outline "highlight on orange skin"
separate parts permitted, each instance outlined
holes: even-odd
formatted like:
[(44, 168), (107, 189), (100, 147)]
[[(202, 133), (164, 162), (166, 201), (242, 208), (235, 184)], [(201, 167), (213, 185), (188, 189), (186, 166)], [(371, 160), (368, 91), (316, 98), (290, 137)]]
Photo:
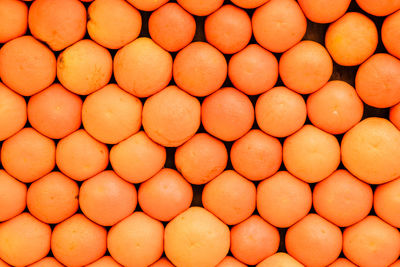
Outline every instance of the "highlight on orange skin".
[(334, 0), (336, 1), (328, 0), (297, 0), (306, 17), (310, 20), (317, 23), (331, 23), (335, 21), (345, 14), (352, 0)]
[(0, 43), (5, 43), (13, 39), (25, 34), (28, 24), (28, 8), (26, 4), (20, 1), (10, 0), (4, 0), (0, 2)]
[(0, 222), (6, 221), (14, 217), (23, 212), (26, 206), (27, 185), (17, 180), (13, 177), (3, 170), (0, 170)]
[(397, 11), (389, 16), (385, 18), (385, 19), (382, 25), (381, 31), (381, 35), (382, 41), (387, 51), (392, 55), (398, 58), (400, 58), (400, 49), (398, 45), (397, 46), (397, 41), (400, 37), (400, 11)]

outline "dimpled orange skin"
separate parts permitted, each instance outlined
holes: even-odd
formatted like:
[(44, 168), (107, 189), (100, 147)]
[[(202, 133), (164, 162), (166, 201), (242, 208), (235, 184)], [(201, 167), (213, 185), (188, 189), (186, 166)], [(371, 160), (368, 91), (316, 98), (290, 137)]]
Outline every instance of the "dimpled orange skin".
[(257, 263), (257, 267), (304, 267), (304, 266), (292, 257), (286, 253), (280, 252), (279, 252), (275, 254), (271, 256), (270, 256), (258, 264)]
[(342, 249), (342, 234), (340, 228), (329, 222), (316, 214), (309, 214), (287, 230), (285, 242), (288, 253), (301, 263), (307, 266), (326, 266), (336, 260)]
[(256, 205), (256, 188), (254, 184), (232, 170), (227, 170), (205, 185), (202, 194), (202, 201), (204, 208), (211, 212), (226, 224), (231, 225), (237, 224), (248, 218), (254, 212)]
[(371, 187), (367, 184), (357, 179), (345, 170), (337, 170), (331, 175), (316, 185), (313, 191), (313, 206), (318, 214), (336, 225), (340, 227), (346, 227), (358, 222), (367, 216), (371, 210), (373, 202), (373, 193)]
[(400, 131), (392, 124), (387, 119), (371, 117), (362, 121), (347, 132), (342, 139), (341, 150), (342, 161), (347, 170), (364, 182), (371, 184), (380, 184), (388, 182), (400, 176), (400, 166), (398, 163), (400, 159)]
[(400, 9), (400, 1), (398, 0), (383, 0), (379, 1), (369, 0), (356, 0), (357, 4), (365, 11), (375, 16), (386, 16)]
[(55, 145), (54, 141), (42, 135), (32, 128), (24, 128), (16, 134), (4, 141), (1, 150), (1, 160), (3, 167), (8, 173), (22, 182), (29, 183), (38, 179), (50, 172), (55, 167)]
[(194, 267), (198, 266), (209, 267), (213, 267), (223, 260), (229, 251), (230, 241), (230, 235), (229, 228), (215, 216), (203, 208), (199, 207), (191, 207), (176, 217), (168, 223), (165, 229), (164, 242), (165, 254), (175, 266), (188, 267)]
[(234, 88), (228, 87), (219, 90), (204, 99), (202, 106), (202, 123), (206, 131), (212, 135), (224, 141), (233, 141), (238, 139), (248, 132), (252, 127), (254, 120), (254, 108), (249, 98), (244, 94)]
[(340, 160), (340, 148), (338, 140), (334, 136), (323, 131), (311, 125), (306, 125), (294, 134), (285, 139), (283, 146), (283, 161), (288, 171), (305, 182), (312, 183), (320, 181), (329, 176), (339, 166)]
[(56, 150), (56, 163), (61, 172), (73, 179), (79, 181), (85, 180), (95, 175), (105, 169), (108, 164), (108, 149), (106, 145), (99, 142), (89, 135), (85, 130), (81, 129), (62, 139), (58, 142)]
[(87, 27), (88, 33), (93, 40), (105, 47), (111, 49), (118, 49), (132, 41), (138, 37), (141, 31), (142, 21), (140, 12), (123, 0), (96, 0), (89, 6), (88, 11), (89, 21), (88, 19)]
[(79, 188), (76, 182), (75, 182), (59, 172), (52, 172), (36, 181), (29, 186), (27, 197), (27, 206), (31, 214), (43, 222), (50, 224), (56, 224), (66, 219), (74, 214), (78, 209), (79, 205), (78, 200)]
[(108, 250), (113, 258), (119, 263), (124, 266), (148, 266), (150, 265), (160, 258), (163, 252), (163, 244), (164, 228), (161, 222), (153, 219), (142, 212), (136, 212), (131, 215), (112, 227), (109, 231), (107, 241)]
[(176, 3), (167, 3), (155, 11), (151, 14), (148, 23), (149, 33), (154, 42), (155, 42), (167, 51), (174, 52), (181, 50), (193, 40), (196, 30), (196, 23), (194, 17)]
[(381, 35), (382, 41), (387, 51), (394, 56), (395, 56), (400, 59), (400, 49), (398, 45), (397, 44), (397, 40), (399, 40), (400, 36), (400, 11), (397, 11), (385, 19), (382, 25), (381, 31)]
[(54, 84), (46, 89), (32, 96), (29, 100), (27, 109), (29, 121), (33, 128), (34, 128), (47, 137), (55, 139), (60, 139), (77, 130), (81, 124), (81, 117), (82, 101), (80, 97), (72, 93), (59, 84)]
[(249, 9), (257, 8), (258, 7), (266, 3), (271, 0), (231, 0), (234, 4), (242, 8)]
[(82, 183), (79, 193), (79, 204), (82, 211), (85, 215), (94, 222), (103, 226), (112, 226), (131, 214), (135, 210), (137, 203), (137, 196), (136, 187), (117, 176), (114, 171), (109, 170), (100, 173)]
[(338, 258), (338, 259), (333, 262), (333, 263), (328, 266), (330, 267), (356, 267), (358, 266), (352, 263), (352, 262), (345, 258)]
[(400, 103), (391, 108), (390, 111), (389, 117), (391, 122), (400, 130)]
[(306, 183), (298, 179), (286, 171), (280, 171), (260, 183), (257, 188), (257, 209), (261, 217), (271, 224), (277, 227), (284, 228), (289, 227), (307, 215), (311, 208), (312, 202), (312, 193), (309, 185)]
[(172, 263), (165, 257), (160, 258), (157, 262), (156, 262), (149, 266), (150, 267), (174, 267), (174, 265), (172, 265)]
[(263, 93), (269, 90), (276, 84), (278, 77), (278, 61), (272, 53), (256, 44), (251, 44), (231, 57), (228, 66), (228, 74), (233, 86), (248, 95), (255, 95)]
[(224, 143), (206, 133), (198, 133), (177, 149), (175, 153), (175, 164), (177, 169), (185, 178), (190, 184), (205, 184), (213, 179), (225, 169), (228, 161), (228, 154)]
[(85, 129), (88, 133), (102, 143), (111, 144), (116, 144), (134, 134), (139, 130), (141, 126), (142, 104), (140, 100), (120, 88), (115, 84), (109, 84), (101, 89), (87, 96), (82, 107), (82, 122)]
[(179, 214), (190, 207), (193, 197), (193, 190), (190, 184), (176, 171), (172, 169), (164, 168), (151, 178), (140, 185), (138, 193), (138, 199), (140, 206), (145, 213), (154, 218), (161, 221), (170, 221)]
[(303, 37), (306, 31), (307, 25), (307, 21), (302, 11), (296, 1), (292, 0), (271, 0), (262, 6), (256, 9), (252, 18), (253, 33), (257, 42), (266, 49), (272, 52), (281, 53), (287, 50), (299, 42)]
[[(328, 28), (325, 38), (325, 45), (333, 59), (337, 64), (345, 66), (354, 66), (362, 63), (374, 53), (378, 43), (378, 34), (374, 22), (364, 15), (356, 12), (349, 12), (333, 23)], [(355, 27), (359, 30), (354, 31)]]
[(56, 258), (51, 257), (46, 257), (33, 264), (29, 265), (29, 267), (61, 267), (64, 266), (55, 259)]
[(143, 107), (142, 118), (143, 127), (147, 135), (155, 142), (166, 147), (176, 147), (181, 145), (192, 137), (196, 132), (200, 125), (200, 117), (201, 109), (199, 100), (191, 96), (182, 90), (175, 86), (170, 86), (147, 99)]
[(255, 112), (257, 123), (262, 131), (270, 135), (277, 137), (285, 137), (294, 133), (304, 125), (307, 115), (306, 103), (301, 95), (285, 87), (276, 87), (259, 96), (255, 108)]
[(23, 97), (17, 94), (5, 86), (4, 84), (0, 83), (0, 105), (1, 109), (0, 116), (0, 141), (2, 141), (13, 135), (23, 128), (27, 120), (27, 112), (26, 103)]
[(25, 34), (27, 27), (28, 8), (24, 2), (13, 0), (2, 0), (0, 3), (0, 43), (5, 43), (15, 38)]
[(56, 60), (54, 54), (47, 47), (31, 36), (23, 36), (12, 40), (2, 46), (0, 50), (0, 78), (5, 85), (16, 92), (24, 96), (30, 96), (46, 88), (54, 81), (56, 74)]
[(130, 93), (138, 97), (148, 97), (158, 92), (167, 86), (171, 79), (172, 75), (172, 67), (173, 61), (171, 55), (149, 38), (141, 37), (121, 48), (116, 54), (114, 58), (114, 74), (116, 81), (121, 88)]
[(84, 37), (86, 30), (86, 18), (87, 16), (85, 7), (79, 0), (59, 0), (55, 1), (51, 0), (35, 0), (29, 8), (29, 16), (28, 20), (29, 24), (29, 28), (33, 36), (42, 41), (48, 44), (51, 49), (55, 51), (60, 51), (78, 41)]
[(360, 98), (368, 105), (379, 108), (387, 108), (395, 105), (400, 102), (400, 60), (388, 54), (380, 53), (372, 56), (359, 67), (355, 79), (355, 87)]
[(284, 53), (281, 57), (279, 63), (279, 73), (282, 80), (288, 88), (302, 94), (309, 94), (316, 91), (326, 84), (332, 75), (333, 67), (332, 59), (326, 49), (318, 43), (313, 41), (302, 41)]
[(8, 220), (17, 215), (21, 213), (25, 209), (26, 205), (26, 200), (27, 186), (14, 178), (8, 174), (4, 170), (0, 170), (0, 222)]
[(225, 54), (233, 54), (243, 49), (249, 43), (252, 33), (252, 29), (250, 17), (244, 10), (232, 5), (223, 5), (220, 9), (209, 15), (205, 21), (204, 28), (205, 26), (205, 35), (208, 42)]
[(147, 136), (145, 132), (141, 131), (113, 146), (110, 152), (110, 162), (115, 172), (122, 178), (131, 183), (140, 183), (145, 181), (154, 175), (164, 166), (166, 159), (166, 148), (154, 142)]
[(163, 5), (169, 1), (167, 0), (154, 0), (150, 1), (146, 0), (127, 0), (129, 3), (138, 9), (144, 11), (151, 11), (155, 10)]
[(360, 222), (345, 229), (343, 233), (343, 251), (345, 256), (354, 263), (359, 266), (371, 267), (384, 266), (388, 266), (396, 260), (398, 259), (400, 252), (400, 234), (398, 230), (375, 216), (369, 216)]
[(230, 256), (226, 256), (216, 267), (244, 267), (248, 266), (242, 263), (236, 259)]
[(317, 23), (329, 23), (333, 22), (343, 16), (348, 8), (352, 0), (297, 0), (306, 17), (310, 20)]
[(234, 257), (246, 264), (251, 265), (255, 265), (266, 258), (274, 254), (278, 250), (280, 239), (279, 233), (277, 229), (265, 221), (258, 215), (253, 215), (231, 229), (231, 251)]
[(282, 146), (278, 139), (270, 136), (257, 129), (250, 130), (250, 131), (242, 137), (233, 143), (230, 153), (230, 158), (234, 169), (240, 174), (250, 180), (255, 181), (262, 180), (276, 173), (280, 167), (282, 162)]
[(180, 5), (190, 13), (197, 16), (206, 16), (212, 13), (218, 9), (223, 4), (224, 0), (204, 0), (200, 1), (196, 0), (177, 0), (178, 4)]
[(400, 191), (400, 177), (394, 180), (385, 184), (379, 185), (376, 189), (374, 193), (374, 209), (377, 215), (388, 223), (395, 227), (400, 227), (400, 208), (398, 194)]
[(25, 266), (33, 263), (41, 259), (47, 255), (50, 249), (50, 241), (51, 231), (50, 226), (41, 222), (28, 213), (25, 212), (7, 221), (0, 224), (0, 258), (12, 266)]
[(226, 60), (222, 53), (208, 43), (202, 42), (193, 42), (180, 51), (179, 51), (174, 60), (173, 69), (173, 74), (174, 80), (178, 86), (190, 94), (196, 96), (206, 96), (218, 90), (223, 84), (227, 75), (227, 65)]
[(329, 81), (327, 84), (307, 98), (307, 110), (308, 116), (312, 124), (325, 131), (332, 134), (341, 134), (347, 131), (360, 121), (363, 115), (364, 108), (363, 103), (352, 86), (343, 81), (336, 80), (334, 81)]
[(67, 89), (74, 93), (81, 95), (87, 95), (105, 86), (110, 80), (112, 73), (112, 58), (108, 50), (89, 39), (85, 39), (78, 42), (67, 48), (58, 56), (57, 63), (57, 76), (61, 84)]

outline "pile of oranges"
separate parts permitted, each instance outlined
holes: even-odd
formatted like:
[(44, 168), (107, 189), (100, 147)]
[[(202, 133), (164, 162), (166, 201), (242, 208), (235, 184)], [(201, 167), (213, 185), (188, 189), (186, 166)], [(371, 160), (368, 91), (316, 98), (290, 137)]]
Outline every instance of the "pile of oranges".
[(0, 0), (0, 266), (71, 267), (85, 266), (168, 267), (234, 267), (247, 266), (270, 267), (306, 267), (345, 266), (377, 267), (400, 266), (400, 83), (400, 0), (81, 0)]

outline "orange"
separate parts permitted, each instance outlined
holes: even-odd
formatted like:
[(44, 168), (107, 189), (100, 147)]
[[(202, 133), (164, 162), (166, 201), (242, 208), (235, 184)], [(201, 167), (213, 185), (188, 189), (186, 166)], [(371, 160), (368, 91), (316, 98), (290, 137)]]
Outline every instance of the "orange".
[(204, 184), (212, 180), (224, 170), (227, 164), (228, 158), (227, 150), (223, 142), (205, 133), (198, 133), (177, 149), (175, 153), (175, 164), (177, 169), (190, 184)]
[(62, 139), (58, 142), (56, 152), (56, 163), (61, 172), (73, 179), (79, 181), (85, 180), (95, 175), (105, 169), (108, 164), (108, 149), (106, 145), (97, 141), (89, 135), (86, 131), (81, 129)]
[(204, 42), (193, 42), (178, 52), (175, 58), (173, 66), (173, 74), (174, 80), (178, 86), (190, 94), (196, 96), (206, 96), (218, 90), (223, 84), (227, 75), (227, 65), (226, 60), (221, 52), (209, 44)]
[(8, 138), (16, 133), (22, 129), (25, 124), (27, 120), (27, 112), (26, 103), (23, 97), (15, 93), (4, 85), (5, 84), (0, 83), (0, 105), (1, 109), (0, 116), (0, 142)]
[(337, 170), (331, 175), (316, 185), (313, 191), (313, 206), (318, 214), (328, 220), (340, 227), (346, 227), (358, 222), (367, 216), (372, 208), (373, 194), (371, 187), (367, 184), (357, 179), (345, 170)]
[(312, 41), (302, 41), (284, 53), (281, 57), (279, 63), (279, 74), (284, 84), (290, 89), (302, 94), (309, 94), (315, 92), (327, 83), (331, 76), (333, 71), (333, 64), (329, 54), (323, 46), (316, 42)]
[(174, 267), (174, 265), (172, 265), (172, 264), (167, 258), (163, 257), (161, 258), (156, 262), (149, 266), (150, 267)]
[(341, 145), (341, 151), (342, 161), (347, 170), (363, 181), (372, 184), (379, 184), (388, 182), (400, 176), (400, 166), (398, 163), (400, 159), (400, 131), (387, 120), (382, 118), (371, 117), (364, 120), (359, 123), (347, 132), (344, 136)]
[(379, 1), (369, 0), (356, 0), (357, 4), (365, 11), (375, 16), (386, 16), (400, 9), (400, 1), (398, 0), (383, 0)]
[(242, 8), (249, 9), (257, 8), (258, 7), (264, 4), (270, 0), (231, 0), (231, 2), (238, 6)]
[(158, 92), (167, 86), (171, 79), (172, 75), (172, 67), (173, 61), (171, 55), (149, 38), (141, 37), (121, 48), (116, 54), (114, 58), (114, 73), (115, 79), (119, 86), (126, 91), (138, 97), (148, 97)]
[(345, 66), (353, 66), (361, 64), (363, 62), (373, 54), (378, 44), (378, 34), (374, 22), (364, 15), (356, 12), (349, 12), (333, 23), (328, 28), (325, 38), (325, 46), (336, 63)]
[(111, 256), (104, 256), (98, 260), (88, 265), (85, 266), (90, 267), (120, 267), (123, 265), (121, 265), (114, 260)]
[(257, 191), (257, 209), (261, 217), (271, 224), (277, 227), (284, 228), (289, 227), (307, 215), (311, 208), (312, 202), (312, 195), (310, 187), (308, 184), (298, 179), (286, 171), (281, 171), (258, 184)]
[(163, 252), (163, 244), (164, 226), (158, 221), (153, 219), (142, 212), (136, 212), (131, 215), (112, 227), (109, 231), (107, 241), (108, 250), (113, 258), (120, 264), (124, 266), (148, 266), (150, 265), (160, 258)]
[(387, 51), (394, 56), (395, 56), (400, 59), (400, 49), (397, 44), (396, 41), (397, 43), (398, 38), (400, 38), (400, 29), (399, 31), (400, 23), (400, 11), (397, 11), (385, 19), (382, 25), (381, 31), (381, 35), (382, 41)]
[(398, 260), (391, 265), (389, 266), (392, 267), (399, 267), (400, 265), (400, 260)]
[(163, 169), (151, 178), (140, 185), (138, 193), (138, 200), (141, 208), (145, 213), (154, 218), (161, 221), (170, 221), (179, 214), (190, 207), (193, 197), (193, 190), (189, 183), (176, 171), (172, 169), (165, 168)]
[(211, 213), (200, 207), (191, 207), (176, 217), (166, 225), (164, 238), (165, 246), (165, 253), (168, 258), (175, 266), (186, 267), (193, 267), (197, 266), (208, 267), (213, 267), (223, 260), (229, 251), (230, 241), (230, 235), (229, 228)]
[(123, 0), (96, 0), (88, 7), (88, 15), (89, 19), (87, 25), (88, 33), (93, 40), (103, 46), (110, 49), (118, 49), (136, 39), (140, 34), (142, 23), (141, 15), (139, 11)]
[(256, 44), (251, 44), (231, 57), (228, 67), (228, 72), (229, 78), (234, 86), (236, 88), (248, 95), (255, 95), (263, 93), (271, 89), (276, 84), (278, 77), (278, 61), (272, 53)]
[(248, 265), (245, 265), (236, 259), (230, 256), (226, 256), (216, 267), (245, 267)]
[(283, 146), (283, 161), (288, 171), (303, 181), (310, 183), (318, 182), (329, 176), (339, 166), (340, 160), (340, 148), (338, 140), (334, 136), (323, 131), (311, 125), (305, 125), (304, 127), (289, 137), (285, 139)]
[(285, 241), (287, 252), (301, 263), (307, 266), (327, 266), (338, 258), (342, 248), (342, 234), (339, 228), (316, 214), (309, 214), (287, 230)]
[(51, 257), (46, 257), (33, 264), (29, 265), (29, 267), (61, 267), (64, 266), (55, 259), (56, 258)]
[(142, 121), (143, 127), (147, 135), (154, 141), (166, 147), (176, 147), (181, 145), (192, 137), (196, 132), (200, 125), (200, 117), (201, 109), (199, 100), (191, 96), (182, 90), (175, 86), (169, 86), (156, 94), (148, 98), (143, 106)]
[(12, 266), (26, 266), (35, 262), (41, 259), (47, 255), (50, 249), (50, 242), (51, 230), (49, 225), (43, 223), (36, 219), (28, 213), (23, 213), (7, 221), (0, 224), (0, 258)]
[(101, 89), (87, 96), (82, 107), (82, 122), (85, 129), (90, 135), (102, 143), (111, 144), (116, 144), (139, 131), (141, 125), (142, 105), (141, 101), (135, 97), (121, 89), (115, 84), (109, 84)]
[(1, 150), (1, 161), (4, 168), (8, 173), (22, 182), (29, 183), (34, 181), (49, 173), (55, 167), (55, 145), (54, 141), (42, 135), (32, 128), (24, 128), (16, 134), (4, 141)]
[(280, 239), (279, 233), (277, 229), (263, 220), (262, 218), (257, 215), (253, 215), (231, 229), (231, 251), (235, 258), (248, 265), (255, 265), (266, 258), (274, 254), (278, 250)]
[(82, 183), (79, 193), (79, 204), (82, 211), (86, 216), (94, 222), (103, 226), (110, 226), (114, 225), (129, 215), (135, 210), (137, 202), (137, 195), (136, 188), (131, 184), (125, 181), (116, 175), (115, 172), (109, 170), (100, 173)]
[(59, 84), (54, 84), (46, 89), (34, 95), (29, 99), (28, 106), (28, 119), (33, 128), (49, 138), (58, 139), (62, 138), (77, 130), (81, 124), (81, 117), (82, 101), (80, 97), (72, 93)]
[(107, 233), (105, 229), (91, 221), (81, 214), (75, 214), (75, 215), (64, 221), (56, 225), (53, 231), (51, 239), (51, 250), (56, 259), (64, 265), (73, 267), (74, 266), (82, 266), (93, 262), (103, 256), (106, 251), (106, 239)]
[(241, 92), (231, 87), (227, 87), (219, 90), (207, 97), (205, 99), (202, 104), (202, 123), (206, 131), (212, 135), (224, 141), (233, 141), (238, 139), (248, 132), (252, 127), (254, 120), (254, 108), (249, 98)]
[(391, 122), (400, 130), (400, 103), (391, 108), (390, 111), (389, 117)]
[(3, 267), (8, 267), (11, 265), (9, 265), (2, 260), (0, 258), (0, 266)]
[(377, 215), (388, 223), (397, 228), (400, 227), (400, 223), (399, 200), (398, 196), (400, 188), (400, 177), (394, 180), (385, 184), (379, 185), (376, 189), (374, 193), (374, 209)]
[(26, 206), (26, 202), (27, 186), (14, 178), (8, 174), (4, 170), (0, 170), (0, 222), (8, 220), (24, 211)]
[(249, 15), (243, 10), (232, 5), (224, 5), (216, 11), (208, 16), (205, 22), (204, 29), (205, 27), (205, 36), (208, 42), (225, 54), (233, 54), (243, 49), (249, 43), (252, 33), (251, 21)]
[(400, 73), (400, 60), (388, 54), (380, 53), (372, 56), (359, 67), (355, 79), (355, 87), (360, 98), (368, 105), (379, 108), (387, 108), (395, 105), (400, 102), (400, 81), (399, 77)]
[(278, 267), (276, 266), (283, 267), (302, 267), (304, 266), (292, 257), (286, 253), (280, 252), (279, 252), (275, 254), (271, 256), (270, 256), (258, 264), (257, 267)]
[(338, 258), (338, 259), (333, 262), (333, 263), (328, 266), (330, 267), (356, 267), (358, 266), (352, 263), (352, 262), (345, 258)]
[(190, 43), (194, 38), (196, 30), (196, 22), (192, 15), (185, 11), (182, 7), (175, 3), (168, 3), (151, 13), (148, 23), (149, 33), (154, 42), (155, 42), (167, 51), (174, 52), (179, 51)]
[(202, 204), (207, 210), (211, 212), (226, 224), (231, 225), (237, 224), (248, 218), (254, 212), (256, 205), (256, 189), (255, 185), (234, 171), (230, 170), (227, 170), (205, 185), (202, 194)]
[(180, 5), (190, 13), (197, 16), (206, 16), (214, 12), (215, 11), (223, 4), (224, 0), (204, 0), (200, 1), (196, 0), (177, 0), (178, 4)]
[(150, 1), (146, 0), (127, 0), (129, 3), (138, 9), (144, 11), (151, 11), (155, 10), (163, 5), (169, 1), (170, 0), (154, 0)]
[(79, 0), (59, 0), (55, 1), (51, 0), (35, 0), (29, 8), (29, 27), (33, 36), (42, 41), (48, 44), (51, 49), (55, 51), (60, 51), (80, 40), (84, 37), (86, 30), (86, 18), (87, 16), (85, 7)]
[(262, 180), (276, 173), (280, 167), (282, 162), (282, 146), (277, 138), (272, 137), (259, 130), (255, 129), (250, 131), (242, 137), (233, 143), (230, 153), (230, 158), (234, 169), (240, 174), (252, 181)]
[(12, 40), (2, 46), (0, 50), (0, 77), (3, 83), (11, 89), (24, 96), (30, 96), (46, 88), (54, 81), (56, 74), (56, 60), (54, 54), (47, 47), (31, 36), (23, 36)]
[(353, 87), (344, 81), (334, 80), (327, 83), (320, 89), (312, 94), (307, 99), (307, 111), (310, 121), (317, 127), (331, 134), (341, 134), (346, 132), (360, 121), (363, 115), (364, 108), (363, 104)]
[(336, 1), (328, 0), (297, 0), (306, 17), (310, 20), (317, 23), (331, 23), (343, 16), (347, 10), (352, 0), (334, 0)]
[(252, 19), (253, 34), (257, 42), (266, 49), (272, 52), (281, 53), (287, 50), (299, 42), (303, 37), (306, 31), (307, 25), (307, 21), (301, 9), (296, 1), (292, 0), (270, 0), (265, 4), (257, 8), (254, 13)]
[(108, 50), (92, 41), (87, 39), (78, 42), (67, 48), (58, 56), (57, 63), (57, 77), (61, 84), (67, 89), (74, 93), (81, 95), (87, 95), (105, 86), (110, 80), (112, 72), (112, 59)]
[(258, 125), (262, 131), (272, 136), (279, 137), (285, 137), (294, 133), (304, 125), (307, 115), (306, 103), (300, 94), (281, 86), (280, 87), (276, 87), (259, 96), (255, 108), (255, 114)]
[(400, 252), (400, 234), (398, 230), (375, 216), (368, 216), (368, 217), (356, 224), (345, 229), (343, 236), (343, 251), (345, 256), (354, 263), (359, 266), (371, 267), (374, 266), (388, 266), (398, 259)]
[(153, 176), (164, 166), (166, 159), (166, 149), (154, 142), (147, 136), (145, 132), (141, 131), (113, 146), (110, 152), (110, 162), (115, 172), (122, 178), (131, 183), (141, 183)]
[(59, 223), (73, 215), (78, 209), (79, 204), (78, 201), (79, 188), (77, 183), (58, 172), (52, 172), (36, 181), (29, 186), (27, 197), (27, 206), (31, 214), (40, 220), (46, 223), (51, 224)]
[(0, 43), (5, 43), (11, 40), (20, 36), (24, 35), (26, 31), (28, 23), (28, 8), (25, 3), (15, 0), (2, 0), (0, 3)]

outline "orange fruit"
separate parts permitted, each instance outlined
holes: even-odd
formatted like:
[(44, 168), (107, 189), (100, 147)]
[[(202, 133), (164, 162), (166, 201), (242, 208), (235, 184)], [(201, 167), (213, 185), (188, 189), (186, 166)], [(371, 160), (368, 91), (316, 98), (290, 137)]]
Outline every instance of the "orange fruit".
[(377, 215), (382, 219), (396, 228), (400, 227), (400, 221), (399, 204), (398, 193), (400, 189), (400, 177), (390, 182), (380, 185), (375, 189), (374, 196), (374, 209)]
[(150, 1), (146, 0), (127, 0), (129, 3), (138, 9), (144, 11), (151, 11), (155, 10), (163, 5), (169, 1), (167, 0), (154, 0)]
[(245, 265), (236, 259), (230, 256), (226, 256), (216, 267), (245, 267), (248, 265)]
[(258, 7), (264, 4), (270, 0), (231, 0), (231, 2), (238, 6), (242, 8), (249, 9), (257, 8)]
[(161, 258), (156, 262), (149, 266), (150, 267), (174, 267), (174, 265), (172, 265), (172, 264), (167, 258), (163, 257)]
[(5, 43), (11, 40), (20, 36), (24, 35), (26, 31), (28, 23), (28, 8), (25, 3), (15, 0), (2, 0), (0, 3), (0, 43)]
[(165, 253), (169, 260), (176, 266), (186, 267), (195, 266), (211, 267), (215, 266), (225, 258), (229, 250), (230, 242), (230, 234), (228, 226), (223, 223), (208, 211), (200, 207), (191, 207), (176, 217), (166, 225), (164, 238), (165, 246)]
[(62, 267), (63, 265), (57, 261), (54, 257), (46, 257), (38, 261), (33, 264), (29, 265), (29, 267)]
[(215, 11), (223, 4), (224, 0), (204, 0), (200, 1), (194, 0), (177, 0), (178, 4), (180, 5), (190, 13), (197, 16), (206, 16), (214, 12)]
[(389, 117), (391, 122), (400, 130), (400, 103), (391, 108), (390, 111)]
[(121, 265), (114, 260), (111, 256), (104, 256), (98, 260), (88, 265), (85, 266), (90, 267), (120, 267), (123, 265)]
[(400, 9), (400, 1), (398, 0), (383, 0), (376, 2), (378, 1), (368, 0), (356, 0), (357, 4), (365, 11), (375, 16), (386, 16)]
[(382, 25), (381, 31), (381, 35), (382, 41), (387, 51), (394, 56), (395, 56), (400, 59), (400, 50), (396, 42), (400, 36), (400, 32), (399, 28), (400, 22), (400, 11), (397, 11), (389, 16), (385, 19)]
[(26, 206), (26, 202), (27, 186), (14, 178), (8, 174), (4, 170), (0, 170), (0, 222), (8, 220), (23, 212)]
[(347, 10), (352, 0), (338, 0), (334, 1), (328, 0), (297, 0), (306, 17), (310, 20), (317, 23), (331, 23), (343, 16)]
[(352, 263), (352, 262), (345, 258), (338, 258), (338, 259), (333, 262), (333, 263), (328, 266), (330, 267), (356, 267), (358, 266)]
[(304, 266), (292, 257), (286, 253), (280, 252), (279, 252), (275, 254), (271, 256), (270, 256), (258, 264), (257, 267), (277, 267), (275, 266), (284, 267), (302, 267)]

